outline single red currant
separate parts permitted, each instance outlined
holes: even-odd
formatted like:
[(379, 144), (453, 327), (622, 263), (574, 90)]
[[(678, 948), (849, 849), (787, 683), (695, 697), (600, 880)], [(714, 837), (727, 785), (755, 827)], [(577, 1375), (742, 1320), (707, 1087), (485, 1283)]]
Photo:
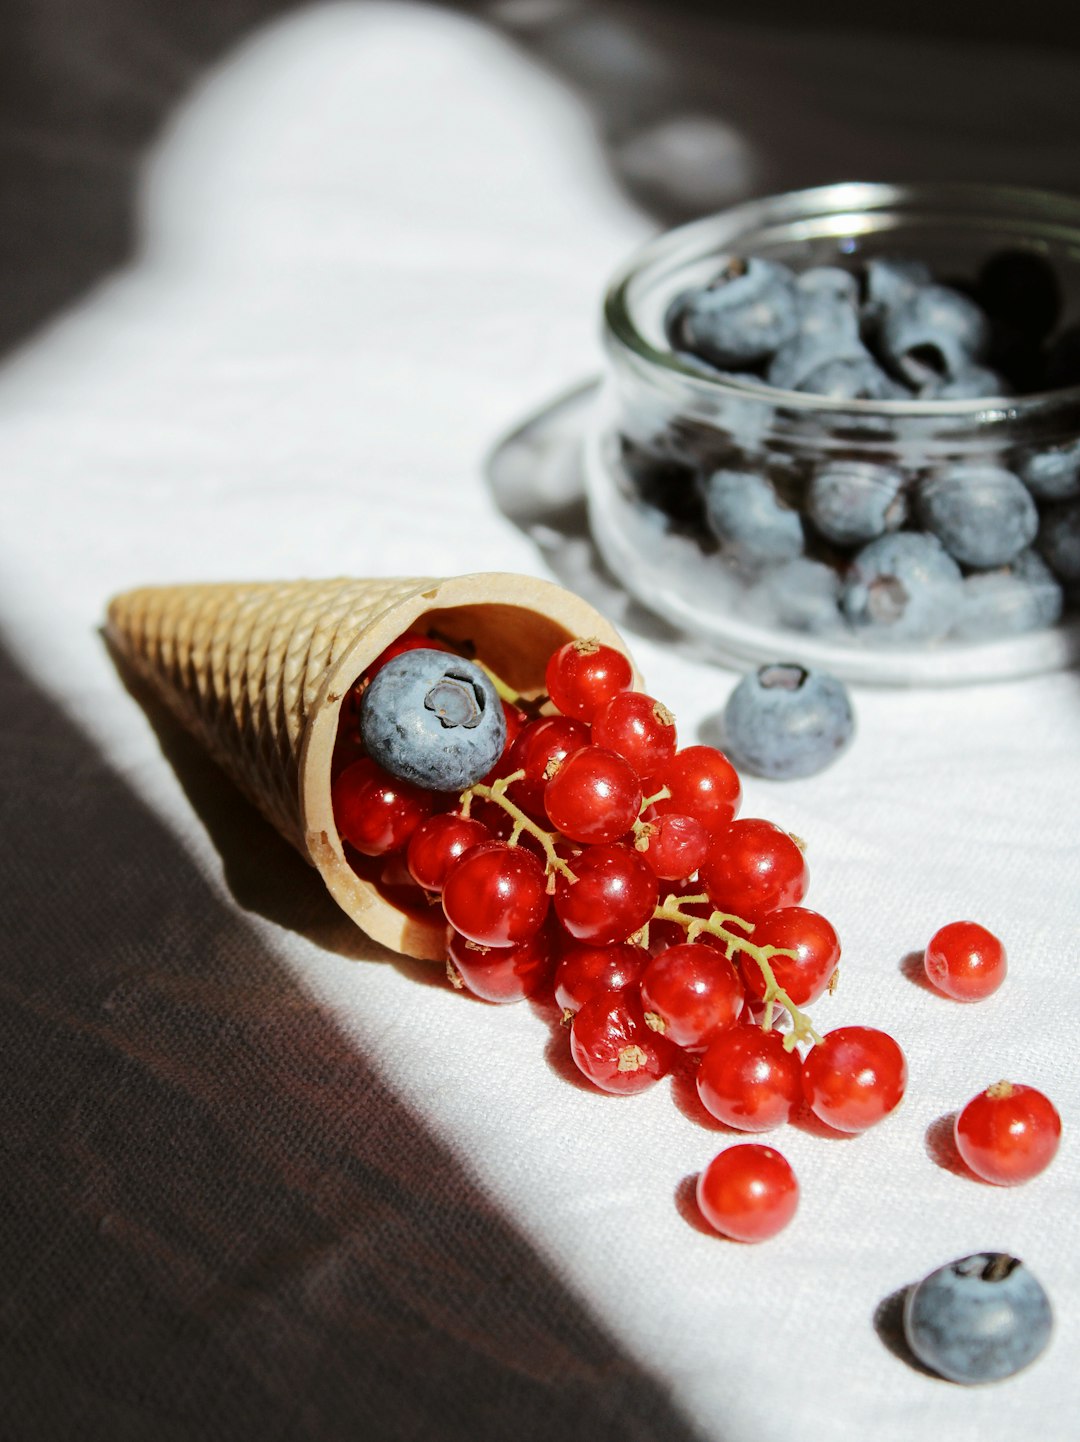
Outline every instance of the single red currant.
[(492, 838), (491, 832), (478, 820), (450, 812), (434, 815), (417, 827), (410, 838), (406, 855), (407, 866), (412, 879), (427, 892), (441, 893), (448, 869), (457, 859), (473, 846)]
[(504, 699), (501, 702), (506, 722), (506, 736), (505, 751), (509, 748), (521, 733), (528, 721), (526, 713), (517, 706)]
[(358, 851), (367, 856), (380, 856), (404, 846), (421, 823), (432, 815), (438, 803), (436, 798), (424, 790), (385, 772), (371, 758), (362, 758), (348, 766), (332, 783), (331, 794), (335, 821), (339, 834)]
[(684, 880), (697, 872), (708, 850), (709, 834), (701, 822), (688, 815), (671, 814), (657, 816), (646, 824), (643, 843), (636, 847), (657, 877), (664, 880)]
[(585, 1076), (600, 1089), (615, 1094), (630, 1094), (646, 1089), (668, 1073), (674, 1054), (671, 1044), (647, 1025), (639, 1000), (625, 991), (612, 994), (601, 994), (586, 1003), (575, 1015), (570, 1033), (571, 1053), (576, 1064)]
[(637, 853), (623, 844), (596, 845), (572, 858), (571, 865), (577, 879), (571, 883), (562, 873), (557, 878), (554, 905), (556, 913), (565, 930), (576, 940), (594, 945), (605, 945), (625, 941), (649, 921), (658, 900), (658, 881)]
[(549, 695), (559, 711), (565, 715), (591, 722), (595, 714), (617, 694), (629, 689), (634, 679), (631, 664), (624, 654), (593, 639), (579, 639), (567, 643), (554, 652), (546, 665), (545, 684)]
[(412, 650), (421, 649), (450, 652), (451, 648), (441, 641), (413, 632), (406, 632), (388, 645), (366, 669), (361, 680), (365, 682), (370, 681), (380, 669), (397, 656)]
[(782, 1033), (776, 1030), (765, 1031), (754, 1025), (739, 1025), (720, 1034), (704, 1053), (697, 1075), (697, 1088), (702, 1103), (713, 1116), (728, 1125), (749, 1132), (767, 1131), (787, 1121), (802, 1099), (801, 1073), (802, 1063), (797, 1051), (785, 1049)]
[(473, 994), (489, 1002), (504, 1004), (545, 995), (550, 985), (554, 962), (554, 946), (550, 928), (543, 927), (532, 937), (515, 947), (491, 948), (479, 946), (451, 928), (448, 945), (448, 974), (455, 984), (460, 983)]
[(697, 1184), (697, 1203), (704, 1217), (716, 1230), (733, 1239), (745, 1242), (759, 1242), (774, 1236), (790, 1222), (796, 1211), (799, 1197), (798, 1184), (789, 1162), (773, 1148), (755, 1143), (744, 1143), (729, 1147), (717, 1155), (699, 1176)]
[(846, 1026), (831, 1031), (809, 1052), (803, 1064), (802, 1078), (804, 1097), (814, 1114), (828, 1125), (841, 1132), (858, 1133), (877, 1123), (894, 1110), (903, 1097), (907, 1080), (907, 1064), (902, 1050), (892, 1037), (877, 1029), (859, 1026)]
[[(796, 906), (785, 906), (764, 915), (756, 923), (753, 938), (755, 945), (775, 947), (796, 952), (794, 957), (774, 956), (769, 961), (777, 982), (798, 1008), (814, 1002), (826, 990), (839, 962), (841, 951), (839, 940), (831, 924), (825, 917), (810, 909)], [(765, 982), (761, 970), (748, 953), (739, 955), (739, 964), (750, 1000), (759, 1003), (764, 1000)]]
[(356, 720), (345, 717), (344, 706), (339, 719), (339, 726), (332, 758), (332, 783), (349, 766), (366, 756), (366, 750)]
[(714, 947), (684, 942), (656, 955), (642, 975), (641, 996), (648, 1020), (675, 1044), (688, 1050), (702, 1050), (722, 1032), (735, 1025), (743, 1009), (745, 997), (742, 981), (732, 963)]
[(508, 792), (510, 799), (536, 818), (545, 819), (544, 796), (547, 783), (567, 756), (588, 744), (590, 731), (584, 722), (561, 716), (543, 718), (525, 725), (510, 749), (503, 770), (508, 774), (524, 770), (525, 776), (512, 784)]
[(643, 948), (627, 943), (608, 946), (575, 946), (564, 952), (558, 961), (555, 973), (555, 1001), (565, 1011), (575, 1012), (598, 995), (628, 990), (638, 985), (641, 975), (649, 961), (649, 954)]
[(628, 761), (640, 777), (651, 777), (670, 761), (676, 751), (676, 731), (674, 717), (660, 702), (640, 692), (626, 691), (613, 697), (594, 717), (592, 723), (592, 739), (594, 744), (618, 753)]
[(977, 923), (969, 921), (957, 921), (944, 926), (936, 932), (927, 946), (924, 955), (924, 969), (929, 980), (942, 992), (958, 1001), (975, 1001), (983, 999), (997, 990), (1005, 979), (1007, 965), (1006, 950), (996, 936)]
[(626, 834), (639, 814), (642, 798), (641, 788), (636, 774), (628, 762), (615, 752), (588, 745), (568, 755), (548, 782), (544, 796), (545, 809), (552, 824), (566, 836), (575, 841), (591, 844), (611, 842)]
[(714, 836), (708, 855), (700, 870), (701, 879), (713, 905), (720, 910), (751, 920), (777, 908), (795, 905), (802, 900), (809, 883), (809, 874), (801, 849), (787, 832), (767, 820), (749, 818), (736, 821)]
[(451, 865), (445, 877), (442, 895), (444, 913), (452, 926), (470, 940), (487, 947), (506, 947), (519, 945), (534, 936), (544, 921), (549, 906), (545, 868), (537, 856), (524, 848), (494, 840), (475, 845)]
[(970, 1100), (957, 1117), (954, 1127), (955, 1140), (960, 1155), (969, 1168), (983, 1180), (1003, 1186), (1020, 1184), (1039, 1174), (1050, 1164), (1058, 1149), (1061, 1133), (1060, 1117), (1052, 1102), (1041, 1092), (1029, 1086), (1002, 1080)]
[(736, 815), (741, 799), (741, 785), (735, 769), (721, 752), (711, 747), (698, 745), (687, 747), (680, 751), (650, 779), (650, 792), (654, 794), (665, 787), (671, 795), (653, 804), (652, 812), (658, 816), (672, 814), (691, 815), (711, 832), (727, 827)]

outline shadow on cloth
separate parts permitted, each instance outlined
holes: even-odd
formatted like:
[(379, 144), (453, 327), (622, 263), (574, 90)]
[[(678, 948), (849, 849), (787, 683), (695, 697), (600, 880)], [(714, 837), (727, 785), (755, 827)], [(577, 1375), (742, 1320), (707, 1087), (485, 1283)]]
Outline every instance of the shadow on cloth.
[(85, 739), (0, 649), (0, 700), (9, 724), (0, 770), (6, 836), (15, 840), (3, 895), (3, 1011), (0, 1020), (0, 1130), (4, 1151), (0, 1237), (0, 1369), (5, 1435), (23, 1441), (229, 1438), (412, 1439), (694, 1439), (660, 1387), (620, 1352), (379, 1077), (228, 905), (218, 899), (176, 842)]

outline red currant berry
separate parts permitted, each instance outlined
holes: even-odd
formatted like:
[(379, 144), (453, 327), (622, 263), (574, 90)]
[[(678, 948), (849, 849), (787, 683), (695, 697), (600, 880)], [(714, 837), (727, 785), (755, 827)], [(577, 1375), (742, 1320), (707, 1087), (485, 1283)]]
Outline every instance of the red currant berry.
[(414, 831), (408, 845), (406, 860), (409, 873), (414, 881), (427, 892), (440, 893), (449, 867), (470, 848), (484, 841), (493, 839), (487, 827), (474, 818), (467, 818), (455, 813), (442, 813), (431, 817)]
[(713, 1116), (728, 1125), (749, 1132), (767, 1131), (787, 1121), (802, 1099), (802, 1063), (798, 1051), (785, 1049), (782, 1033), (776, 1030), (765, 1031), (754, 1025), (740, 1025), (720, 1034), (704, 1053), (697, 1075), (697, 1088), (702, 1103)]
[(451, 929), (448, 947), (448, 973), (455, 984), (459, 982), (470, 992), (486, 1001), (503, 1004), (543, 995), (549, 987), (553, 971), (554, 949), (550, 929), (543, 926), (533, 937), (515, 947), (491, 948), (480, 946)]
[(718, 1154), (699, 1176), (697, 1184), (697, 1203), (704, 1217), (716, 1230), (733, 1239), (745, 1242), (759, 1242), (774, 1236), (790, 1222), (798, 1206), (799, 1188), (794, 1173), (785, 1158), (773, 1148), (755, 1143), (744, 1143), (730, 1147)]
[(676, 751), (676, 731), (674, 717), (660, 702), (640, 692), (626, 691), (612, 698), (594, 717), (592, 723), (592, 741), (597, 745), (618, 753), (631, 764), (639, 776), (651, 777), (670, 761)]
[(387, 773), (369, 758), (363, 758), (349, 765), (333, 782), (331, 792), (335, 823), (342, 838), (365, 856), (380, 856), (404, 846), (418, 826), (432, 814), (437, 804), (436, 798), (429, 793)]
[(708, 855), (700, 870), (701, 879), (713, 905), (723, 911), (752, 921), (772, 910), (797, 904), (804, 896), (809, 883), (809, 873), (801, 850), (788, 833), (767, 820), (749, 818), (734, 822), (714, 837)]
[(474, 846), (451, 865), (445, 877), (442, 896), (444, 913), (452, 926), (470, 940), (487, 947), (504, 947), (520, 945), (536, 934), (544, 920), (549, 906), (544, 865), (533, 852), (494, 840)]
[(565, 715), (588, 721), (617, 694), (629, 689), (634, 679), (631, 664), (624, 654), (593, 639), (580, 639), (567, 643), (554, 652), (547, 664), (545, 678), (546, 689), (557, 709)]
[(877, 1123), (894, 1110), (903, 1097), (907, 1080), (906, 1060), (900, 1046), (887, 1034), (871, 1027), (848, 1026), (832, 1030), (809, 1052), (803, 1064), (802, 1079), (804, 1097), (814, 1114), (828, 1125), (841, 1132), (858, 1133)]
[(640, 783), (631, 765), (617, 753), (590, 745), (573, 752), (561, 763), (548, 783), (544, 796), (545, 809), (552, 824), (566, 836), (575, 841), (592, 844), (611, 842), (624, 835), (638, 817), (642, 799)]
[(699, 745), (683, 748), (650, 780), (650, 788), (654, 793), (665, 787), (671, 796), (655, 802), (652, 811), (657, 815), (680, 814), (693, 816), (710, 832), (727, 827), (736, 815), (741, 799), (741, 785), (735, 769), (721, 752), (711, 747)]
[(368, 667), (361, 678), (365, 682), (370, 681), (380, 669), (397, 656), (412, 650), (421, 649), (449, 652), (451, 648), (441, 641), (413, 632), (407, 632), (388, 645)]
[(544, 796), (547, 783), (567, 756), (589, 743), (589, 727), (583, 722), (564, 717), (547, 717), (526, 725), (510, 748), (504, 768), (507, 774), (524, 770), (525, 776), (511, 785), (509, 792), (510, 799), (536, 818), (545, 818)]
[(506, 723), (506, 738), (505, 749), (507, 752), (527, 724), (527, 717), (525, 712), (515, 705), (503, 699), (501, 703)]
[(336, 781), (339, 775), (352, 764), (366, 756), (366, 750), (356, 722), (347, 720), (342, 711), (332, 759), (332, 781)]
[(709, 842), (709, 834), (701, 822), (690, 816), (671, 814), (658, 816), (647, 823), (643, 845), (637, 848), (657, 877), (664, 880), (684, 880), (697, 872), (705, 857)]
[(637, 946), (624, 943), (608, 946), (575, 946), (565, 952), (558, 961), (555, 973), (555, 1001), (565, 1011), (575, 1012), (598, 995), (627, 990), (638, 985), (642, 973), (649, 961), (649, 953)]
[(1005, 949), (997, 937), (976, 922), (959, 921), (948, 924), (937, 931), (926, 948), (924, 955), (924, 969), (929, 980), (942, 992), (958, 1001), (975, 1001), (983, 999), (997, 990), (1005, 979), (1007, 964)]
[(562, 873), (557, 878), (554, 905), (556, 913), (565, 930), (576, 940), (594, 945), (605, 945), (625, 941), (648, 922), (658, 901), (658, 884), (654, 875), (636, 852), (624, 845), (613, 844), (592, 847), (573, 858), (571, 865), (577, 879), (571, 883)]
[(684, 942), (656, 955), (642, 976), (641, 999), (651, 1023), (675, 1044), (689, 1050), (699, 1050), (708, 1046), (722, 1032), (735, 1025), (744, 1006), (745, 996), (742, 981), (732, 963), (714, 947)]
[(1061, 1121), (1056, 1108), (1043, 1093), (1026, 1085), (1004, 1081), (993, 1085), (967, 1103), (956, 1119), (954, 1130), (956, 1145), (963, 1160), (972, 1171), (983, 1180), (999, 1185), (1014, 1185), (1027, 1181), (1044, 1170), (1056, 1155), (1061, 1135)]
[[(839, 962), (841, 951), (839, 940), (830, 922), (817, 912), (804, 907), (786, 906), (766, 914), (756, 923), (753, 937), (754, 945), (768, 945), (795, 952), (795, 957), (773, 956), (770, 963), (778, 984), (798, 1008), (812, 1003), (826, 990)], [(764, 1002), (765, 984), (762, 972), (750, 955), (744, 953), (739, 955), (739, 964), (751, 1002)]]
[(673, 1051), (671, 1044), (647, 1025), (639, 1000), (628, 992), (596, 996), (582, 1007), (574, 1017), (570, 1037), (572, 1058), (584, 1075), (600, 1089), (615, 1094), (630, 1094), (647, 1088), (666, 1075), (671, 1066)]

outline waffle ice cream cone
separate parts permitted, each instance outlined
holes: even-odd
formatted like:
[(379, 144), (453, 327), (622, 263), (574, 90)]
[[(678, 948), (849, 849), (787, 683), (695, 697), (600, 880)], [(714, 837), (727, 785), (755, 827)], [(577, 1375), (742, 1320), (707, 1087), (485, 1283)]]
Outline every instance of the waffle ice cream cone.
[(516, 691), (527, 696), (542, 693), (546, 659), (565, 640), (590, 635), (625, 652), (625, 645), (610, 623), (578, 596), (551, 583), (503, 572), (440, 578), (302, 580), (284, 583), (203, 584), (142, 588), (113, 598), (108, 610), (108, 638), (265, 816), (315, 866), (338, 905), (372, 938), (394, 950), (418, 958), (443, 960), (445, 925), (440, 908), (413, 909), (392, 899), (374, 878), (359, 874), (347, 859), (334, 822), (331, 800), (331, 771), (341, 704), (355, 681), (386, 646), (407, 630), (431, 633), (468, 647)]

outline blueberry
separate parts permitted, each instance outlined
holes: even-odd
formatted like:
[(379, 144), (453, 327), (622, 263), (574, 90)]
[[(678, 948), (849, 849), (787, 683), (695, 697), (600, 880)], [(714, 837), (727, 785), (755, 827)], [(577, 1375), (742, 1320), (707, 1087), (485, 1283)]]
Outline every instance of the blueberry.
[(863, 323), (869, 334), (877, 329), (885, 314), (907, 300), (919, 289), (932, 284), (932, 275), (926, 263), (916, 260), (883, 257), (867, 261), (864, 267), (861, 282)]
[(795, 389), (800, 391), (843, 400), (888, 400), (905, 398), (910, 394), (882, 370), (868, 353), (861, 356), (829, 359), (805, 376)]
[(732, 260), (709, 285), (680, 293), (669, 305), (665, 318), (666, 334), (675, 351), (687, 351), (723, 369), (748, 369), (766, 360), (799, 329), (794, 277), (788, 268), (776, 262), (754, 258)]
[(843, 582), (840, 605), (852, 626), (870, 639), (901, 644), (942, 638), (953, 626), (962, 602), (963, 591), (961, 570), (933, 535), (902, 531), (873, 540), (856, 555)]
[(918, 387), (938, 379), (951, 379), (984, 356), (990, 341), (989, 322), (979, 306), (959, 292), (940, 285), (928, 285), (917, 290), (907, 299), (885, 313), (880, 326), (879, 349), (883, 362), (911, 385)]
[(801, 297), (826, 298), (836, 302), (842, 302), (856, 311), (859, 303), (859, 280), (853, 273), (837, 266), (815, 266), (800, 273), (796, 280), (796, 287)]
[(839, 609), (840, 579), (836, 569), (821, 561), (799, 556), (768, 571), (759, 590), (760, 596), (755, 599), (774, 616), (779, 624), (797, 631), (818, 634), (837, 630), (841, 621)]
[(1019, 1259), (1000, 1253), (980, 1253), (953, 1262), (931, 1273), (907, 1293), (903, 1321), (906, 1341), (920, 1361), (946, 1379), (963, 1384), (990, 1382), (1011, 1376), (1034, 1361), (1047, 1346), (1053, 1325), (1049, 1299), (1040, 1283)]
[(1038, 530), (1039, 516), (1033, 499), (1017, 475), (993, 465), (956, 464), (924, 480), (918, 492), (918, 509), (923, 525), (938, 538), (953, 557), (969, 567), (986, 568), (1007, 564), (1031, 544)]
[(1039, 549), (1053, 571), (1070, 589), (1080, 586), (1080, 500), (1072, 500), (1049, 509), (1044, 515), (1040, 529), (1038, 543)]
[(792, 662), (766, 665), (741, 679), (728, 699), (723, 714), (724, 750), (737, 767), (769, 779), (791, 779), (813, 775), (829, 764), (849, 743), (854, 731), (854, 717), (848, 693), (840, 681), (826, 673), (810, 671)]
[(957, 400), (980, 399), (984, 397), (1006, 397), (1013, 393), (1013, 387), (1000, 373), (986, 366), (970, 363), (951, 376), (933, 378), (921, 387), (919, 393), (920, 399), (937, 400)]
[(803, 531), (799, 514), (782, 502), (772, 483), (766, 477), (750, 472), (718, 470), (707, 477), (703, 484), (703, 498), (707, 523), (714, 536), (720, 541), (723, 554), (739, 564), (751, 568), (790, 560), (803, 551)]
[(975, 573), (965, 578), (962, 610), (952, 633), (961, 640), (979, 640), (1020, 634), (1054, 625), (1060, 618), (1063, 607), (1062, 588), (1038, 553), (1033, 550), (1025, 550), (1007, 567)]
[(1019, 475), (1033, 495), (1044, 500), (1064, 500), (1080, 495), (1080, 438), (1065, 444), (1032, 451), (1016, 465)]
[(854, 546), (863, 544), (901, 526), (907, 515), (907, 504), (903, 489), (904, 475), (896, 468), (871, 462), (854, 460), (826, 462), (815, 471), (807, 492), (806, 511), (817, 530), (827, 539), (839, 545)]
[(798, 333), (775, 353), (767, 368), (766, 379), (770, 385), (790, 390), (798, 389), (806, 377), (832, 360), (862, 360), (871, 358), (859, 338), (857, 316), (851, 308), (828, 297), (813, 296), (801, 299), (799, 306), (800, 328)]
[(506, 737), (506, 720), (497, 692), (485, 672), (470, 661), (436, 650), (416, 649), (395, 656), (379, 670), (364, 693), (360, 708), (360, 730), (367, 752), (383, 769), (398, 777), (430, 790), (456, 792), (471, 786), (489, 772), (502, 753)]

